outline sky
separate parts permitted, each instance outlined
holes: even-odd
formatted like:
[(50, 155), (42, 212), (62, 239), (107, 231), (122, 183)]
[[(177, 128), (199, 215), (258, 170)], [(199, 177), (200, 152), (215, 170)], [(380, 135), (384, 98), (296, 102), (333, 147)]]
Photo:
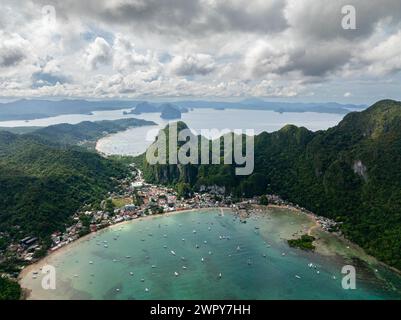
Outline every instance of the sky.
[[(387, 98), (401, 100), (401, 0), (393, 0), (156, 0), (0, 0), (0, 99), (51, 97), (57, 98), (120, 99), (193, 99), (234, 101), (252, 97), (273, 101), (333, 101), (345, 103), (370, 103)], [(356, 29), (343, 29), (342, 23), (346, 13), (341, 10), (346, 4), (355, 7)]]

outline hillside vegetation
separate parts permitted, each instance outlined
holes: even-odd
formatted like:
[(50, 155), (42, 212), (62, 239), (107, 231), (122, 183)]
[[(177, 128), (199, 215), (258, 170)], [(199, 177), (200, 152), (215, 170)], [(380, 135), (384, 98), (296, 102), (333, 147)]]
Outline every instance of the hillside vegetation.
[(74, 213), (83, 203), (90, 203), (102, 199), (113, 184), (111, 177), (122, 177), (125, 172), (124, 167), (113, 161), (104, 158), (94, 153), (75, 147), (64, 147), (57, 144), (50, 144), (40, 137), (25, 135), (20, 136), (6, 132), (0, 132), (0, 232), (6, 232), (12, 238), (20, 238), (27, 235), (37, 236), (45, 238), (52, 232), (63, 228), (70, 215)]
[(290, 201), (297, 203), (319, 214), (343, 222), (342, 231), (350, 238), (382, 261), (401, 269), (401, 103), (389, 99), (379, 102), (362, 112), (353, 112), (345, 116), (339, 125), (325, 131), (312, 132), (306, 129), (289, 125), (274, 133), (263, 133), (255, 137), (255, 171), (249, 176), (236, 176), (233, 165), (148, 165), (144, 163), (144, 176), (150, 181), (169, 184), (188, 183), (195, 189), (203, 185), (224, 185), (227, 191), (235, 195), (249, 197), (266, 193), (275, 193)]

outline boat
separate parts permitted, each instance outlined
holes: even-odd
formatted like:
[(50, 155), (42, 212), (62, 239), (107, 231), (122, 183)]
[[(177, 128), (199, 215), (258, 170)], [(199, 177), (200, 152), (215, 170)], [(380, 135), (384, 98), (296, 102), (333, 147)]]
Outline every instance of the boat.
[(184, 262), (185, 258), (186, 257), (181, 257), (181, 261), (182, 259)]
[(193, 230), (194, 235), (196, 232), (196, 230)]
[(115, 290), (118, 292), (121, 290), (118, 288)]
[(149, 292), (149, 289), (147, 288), (145, 288), (145, 292)]
[(93, 264), (93, 261), (89, 261), (89, 264)]
[(172, 255), (176, 255), (175, 251), (172, 250), (170, 251)]
[(262, 254), (262, 255), (265, 259), (267, 256), (266, 254)]
[(294, 276), (298, 279), (300, 279), (302, 278), (298, 275), (296, 275)]
[(219, 276), (220, 279), (222, 277), (222, 273), (219, 273), (218, 277)]
[(313, 266), (312, 262), (311, 264), (310, 262), (308, 265), (309, 268), (312, 268)]
[(182, 269), (186, 270), (188, 268), (186, 266), (182, 266)]
[(131, 256), (127, 255), (126, 257), (127, 259), (131, 258)]
[(283, 252), (282, 255), (283, 256), (285, 256), (287, 254)]
[(163, 248), (166, 249), (168, 247), (165, 245), (163, 245)]
[(207, 244), (207, 241), (205, 239), (204, 244)]
[(156, 268), (156, 265), (152, 265), (151, 268)]
[(182, 237), (182, 241), (185, 241), (184, 237), (183, 239)]
[(197, 243), (195, 247), (198, 249), (199, 247), (199, 245)]
[(130, 272), (130, 275), (133, 276), (135, 274), (132, 272)]
[(142, 282), (144, 282), (146, 280), (142, 278), (141, 281)]
[(204, 262), (204, 258), (202, 256), (201, 261)]
[(241, 250), (240, 246), (237, 246), (236, 250), (239, 251)]
[(179, 273), (178, 272), (174, 272), (174, 273), (175, 276), (179, 276)]
[(212, 251), (209, 251), (208, 254), (211, 255), (212, 255)]
[(320, 274), (320, 271), (318, 269), (317, 274)]
[(105, 243), (104, 248), (108, 248), (108, 245), (106, 244)]

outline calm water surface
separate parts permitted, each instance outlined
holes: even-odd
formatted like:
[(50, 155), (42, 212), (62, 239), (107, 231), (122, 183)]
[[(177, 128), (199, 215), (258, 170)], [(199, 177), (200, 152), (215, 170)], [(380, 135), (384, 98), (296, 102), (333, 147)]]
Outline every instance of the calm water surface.
[[(376, 272), (367, 267), (357, 271), (357, 290), (343, 290), (341, 284), (341, 267), (351, 261), (336, 255), (326, 256), (290, 248), (284, 239), (295, 233), (312, 226), (308, 217), (283, 210), (272, 211), (262, 216), (248, 219), (246, 223), (242, 223), (230, 212), (220, 216), (218, 210), (211, 209), (166, 216), (154, 217), (110, 228), (49, 257), (47, 262), (56, 266), (57, 274), (57, 289), (48, 291), (41, 289), (40, 276), (35, 280), (30, 271), (21, 282), (23, 286), (33, 290), (31, 298), (70, 299), (377, 299), (400, 298), (401, 278), (383, 267)], [(309, 268), (308, 263), (313, 263), (316, 267)]]

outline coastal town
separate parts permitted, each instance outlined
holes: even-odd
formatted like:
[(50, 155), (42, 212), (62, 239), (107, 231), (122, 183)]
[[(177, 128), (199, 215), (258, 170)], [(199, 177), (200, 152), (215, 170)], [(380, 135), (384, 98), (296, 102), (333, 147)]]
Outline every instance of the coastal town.
[[(250, 199), (240, 199), (235, 202), (231, 195), (226, 194), (224, 187), (213, 186), (200, 188), (199, 192), (192, 192), (186, 196), (180, 195), (177, 190), (164, 186), (146, 183), (142, 176), (142, 172), (132, 164), (132, 175), (120, 181), (118, 190), (109, 193), (107, 199), (103, 201), (97, 210), (85, 207), (75, 213), (72, 217), (73, 223), (62, 230), (55, 232), (51, 235), (51, 244), (49, 250), (44, 250), (38, 237), (34, 236), (25, 237), (17, 243), (12, 244), (7, 248), (7, 252), (12, 254), (18, 259), (28, 264), (35, 262), (44, 254), (55, 251), (71, 243), (85, 235), (122, 222), (136, 219), (146, 216), (178, 211), (207, 208), (229, 208), (237, 214), (244, 221), (259, 209), (255, 207), (262, 202), (260, 197), (256, 196)], [(265, 195), (268, 204), (302, 212), (313, 217), (322, 229), (330, 232), (337, 231), (338, 223), (330, 219), (318, 216), (302, 207), (286, 201), (275, 195)]]

